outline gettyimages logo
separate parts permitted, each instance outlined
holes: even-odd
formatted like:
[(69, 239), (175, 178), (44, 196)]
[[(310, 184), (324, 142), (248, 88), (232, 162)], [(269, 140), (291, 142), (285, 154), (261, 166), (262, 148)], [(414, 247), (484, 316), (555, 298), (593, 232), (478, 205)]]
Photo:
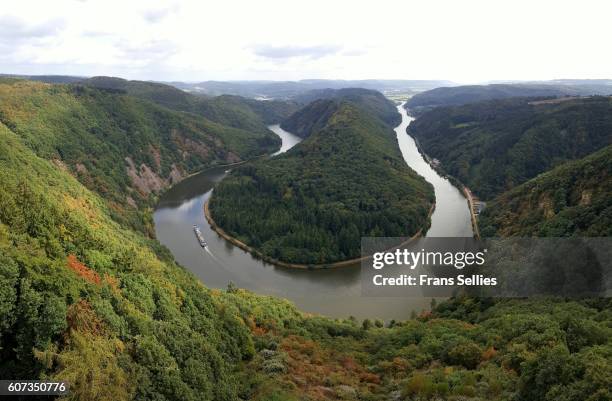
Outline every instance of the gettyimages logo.
[(371, 296), (446, 297), (461, 292), (476, 296), (501, 297), (557, 296), (568, 297), (612, 296), (612, 254), (612, 238), (522, 238), (477, 240), (473, 238), (420, 238), (413, 240), (398, 238), (362, 238), (362, 295)]
[(387, 265), (404, 265), (413, 270), (419, 265), (432, 266), (451, 266), (460, 269), (473, 265), (482, 266), (485, 262), (486, 249), (476, 252), (441, 252), (421, 250), (416, 252), (405, 249), (397, 249), (391, 252), (377, 252), (373, 254), (373, 269), (381, 269)]

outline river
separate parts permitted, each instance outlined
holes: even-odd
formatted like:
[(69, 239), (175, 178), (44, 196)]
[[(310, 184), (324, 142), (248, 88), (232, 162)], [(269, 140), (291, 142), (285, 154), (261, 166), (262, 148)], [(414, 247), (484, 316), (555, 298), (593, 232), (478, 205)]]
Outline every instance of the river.
[[(418, 312), (429, 307), (430, 299), (419, 298), (361, 297), (360, 265), (324, 270), (301, 270), (280, 268), (263, 262), (219, 237), (208, 225), (203, 214), (203, 206), (210, 196), (214, 185), (225, 177), (227, 168), (215, 168), (188, 178), (168, 190), (161, 198), (154, 215), (156, 234), (160, 242), (170, 249), (178, 263), (190, 270), (209, 287), (225, 288), (230, 281), (239, 287), (248, 289), (257, 293), (282, 297), (293, 301), (302, 311), (321, 314), (333, 317), (347, 317), (351, 315), (360, 318), (407, 319), (413, 310)], [(472, 235), (470, 216), (466, 200), (459, 191), (447, 180), (439, 176), (422, 158), (413, 139), (405, 131), (411, 119), (400, 105), (398, 109), (402, 116), (402, 123), (395, 129), (402, 154), (408, 165), (420, 174), (435, 187), (436, 208), (432, 216), (432, 224), (426, 236), (451, 237), (468, 237)], [(286, 151), (302, 139), (275, 126), (268, 127), (282, 138), (282, 148), (276, 154)], [(192, 229), (193, 224), (199, 225), (208, 243), (206, 250), (199, 246)]]

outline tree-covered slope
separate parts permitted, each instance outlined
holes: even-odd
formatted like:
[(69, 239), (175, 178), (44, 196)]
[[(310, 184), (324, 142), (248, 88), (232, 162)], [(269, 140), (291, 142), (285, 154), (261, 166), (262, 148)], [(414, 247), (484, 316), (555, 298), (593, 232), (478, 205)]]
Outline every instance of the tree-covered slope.
[(235, 399), (237, 391), (233, 365), (253, 355), (254, 349), (250, 333), (236, 307), (226, 304), (174, 263), (164, 249), (142, 236), (120, 226), (111, 219), (109, 207), (102, 199), (83, 187), (76, 179), (56, 165), (37, 156), (22, 143), (23, 139), (0, 123), (0, 318), (0, 376), (6, 379), (39, 378), (66, 380), (70, 382), (71, 399), (82, 400), (173, 399), (180, 400)]
[(142, 220), (138, 214), (146, 213), (146, 207), (152, 205), (153, 196), (188, 174), (216, 163), (229, 163), (250, 158), (276, 149), (278, 139), (221, 125), (197, 116), (173, 111), (131, 96), (80, 86), (53, 85), (17, 80), (5, 80), (0, 83), (0, 121), (21, 137), (25, 144), (35, 151), (38, 156), (51, 160), (69, 171), (89, 188), (97, 191), (113, 203), (113, 217), (123, 221), (130, 221), (134, 226), (151, 231), (152, 226), (141, 227)]
[(301, 137), (306, 137), (323, 126), (337, 105), (333, 100), (340, 100), (349, 101), (356, 106), (361, 108), (366, 112), (373, 114), (382, 121), (391, 126), (397, 126), (401, 120), (394, 104), (379, 92), (371, 90), (358, 88), (349, 88), (336, 90), (332, 89), (314, 90), (299, 96), (294, 99), (306, 106), (298, 110), (281, 123), (281, 128)]
[(428, 213), (433, 201), (432, 186), (407, 166), (401, 156), (393, 130), (374, 115), (350, 102), (326, 100), (330, 110), (326, 121), (306, 139), (285, 154), (240, 167), (216, 187), (210, 203), (210, 211), (217, 224), (232, 235), (271, 258), (287, 262), (306, 264), (328, 263), (358, 257), (360, 252), (360, 237), (365, 236), (411, 236), (429, 225)]
[(113, 90), (156, 103), (173, 110), (189, 110), (193, 105), (193, 96), (186, 92), (171, 86), (159, 83), (143, 81), (132, 81), (116, 77), (104, 76), (97, 76), (80, 81), (80, 84), (101, 89)]
[(500, 195), (490, 202), (479, 220), (482, 236), (541, 236), (545, 237), (580, 236), (612, 236), (612, 145), (579, 160), (568, 162)]
[(561, 101), (534, 101), (522, 98), (490, 101), (454, 107), (437, 108), (422, 115), (409, 125), (408, 132), (417, 139), (424, 152), (441, 162), (440, 169), (457, 178), (483, 199), (489, 199), (567, 161), (583, 157), (612, 143), (612, 97), (593, 97)]
[(251, 132), (260, 135), (267, 135), (275, 139), (274, 134), (267, 130), (266, 125), (278, 123), (298, 109), (298, 105), (291, 101), (259, 101), (238, 96), (231, 96), (227, 95), (214, 97), (197, 96), (165, 84), (141, 81), (129, 81), (121, 78), (100, 76), (91, 78), (81, 82), (85, 85), (106, 89), (121, 91), (136, 97), (154, 102), (170, 109), (197, 114), (217, 123)]
[(336, 90), (332, 89), (312, 90), (294, 98), (298, 102), (304, 104), (308, 104), (316, 100), (323, 99), (339, 99), (352, 102), (354, 104), (374, 114), (388, 125), (395, 126), (400, 123), (401, 118), (397, 112), (395, 104), (378, 91), (360, 88), (345, 88)]
[(606, 82), (598, 85), (592, 84), (588, 81), (580, 82), (574, 83), (529, 83), (507, 84), (473, 85), (437, 88), (416, 94), (406, 102), (405, 107), (413, 112), (418, 114), (431, 108), (443, 106), (454, 106), (490, 100), (520, 97), (552, 97), (575, 96), (604, 95), (612, 94), (612, 86)]
[(292, 101), (286, 101), (268, 100), (264, 101), (245, 98), (237, 96), (227, 95), (222, 95), (211, 98), (200, 98), (195, 104), (193, 112), (220, 123), (226, 125), (254, 132), (260, 132), (263, 130), (270, 132), (266, 127), (269, 125), (279, 123), (289, 116), (299, 108), (298, 104)]

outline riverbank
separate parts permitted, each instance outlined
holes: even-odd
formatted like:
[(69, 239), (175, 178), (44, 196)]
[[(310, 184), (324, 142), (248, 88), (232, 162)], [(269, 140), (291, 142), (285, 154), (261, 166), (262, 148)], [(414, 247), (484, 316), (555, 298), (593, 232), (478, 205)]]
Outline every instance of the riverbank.
[(471, 217), (473, 232), (474, 230), (474, 236), (477, 240), (481, 239), (479, 231), (476, 212), (475, 213), (476, 207), (474, 203), (474, 198), (469, 188), (463, 185), (463, 191), (462, 191), (468, 202)]
[(477, 216), (475, 210), (474, 200), (470, 189), (455, 177), (447, 174), (440, 168), (439, 163), (427, 155), (416, 138), (413, 138), (417, 148), (423, 159), (437, 174), (446, 179), (455, 187), (456, 187), (465, 198), (467, 202), (470, 216), (473, 234), (474, 238), (479, 240), (481, 239), (479, 231)]
[[(363, 261), (371, 259), (373, 255), (366, 256), (332, 263), (320, 264), (297, 264), (284, 262), (270, 257), (230, 235), (224, 230), (216, 224), (210, 213), (208, 200), (204, 204), (204, 215), (211, 228), (221, 237), (239, 248), (248, 252), (260, 259), (275, 266), (293, 269), (329, 269), (350, 266), (354, 265)], [(393, 248), (386, 251), (389, 251), (407, 245), (416, 239), (422, 236), (423, 228), (421, 228), (412, 237)], [(428, 214), (428, 220), (430, 219), (435, 209), (435, 201), (432, 205)]]
[(188, 178), (192, 177), (196, 175), (201, 174), (214, 169), (220, 168), (237, 166), (265, 157), (269, 157), (275, 155), (271, 153), (264, 153), (264, 154), (247, 159), (232, 163), (222, 164), (217, 164), (209, 166), (195, 172), (189, 174), (181, 178), (182, 179), (173, 185), (175, 185)]
[[(429, 308), (429, 298), (379, 297), (361, 297), (362, 276), (359, 264), (335, 268), (293, 268), (277, 267), (236, 246), (217, 233), (208, 223), (204, 213), (204, 205), (213, 193), (213, 188), (225, 176), (223, 168), (217, 165), (215, 169), (191, 177), (165, 192), (163, 201), (155, 208), (154, 216), (156, 235), (160, 242), (170, 250), (178, 263), (188, 269), (211, 288), (225, 289), (229, 282), (258, 294), (271, 295), (288, 299), (304, 311), (339, 318), (345, 318), (352, 315), (362, 319), (375, 317), (386, 320), (409, 320), (412, 310), (417, 312)], [(463, 194), (447, 181), (440, 178), (424, 161), (412, 139), (405, 132), (405, 127), (409, 122), (404, 113), (402, 126), (395, 127), (404, 160), (416, 171), (420, 170), (413, 163), (426, 165), (428, 171), (436, 175), (421, 174), (436, 187), (436, 205), (431, 217), (431, 226), (423, 229), (422, 236), (447, 237), (467, 237), (472, 235), (470, 216), (465, 208), (467, 203)], [(208, 245), (204, 251), (194, 236), (192, 225), (199, 225)]]

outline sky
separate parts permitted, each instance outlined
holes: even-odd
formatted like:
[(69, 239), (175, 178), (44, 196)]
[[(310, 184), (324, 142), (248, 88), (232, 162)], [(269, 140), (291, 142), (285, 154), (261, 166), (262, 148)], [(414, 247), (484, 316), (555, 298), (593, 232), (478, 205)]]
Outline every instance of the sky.
[(292, 80), (318, 78), (325, 79), (443, 79), (465, 84), (495, 80), (541, 80), (567, 78), (582, 79), (612, 78), (612, 30), (610, 23), (612, 2), (591, 0), (569, 1), (424, 0), (376, 1), (315, 0), (187, 1), (94, 0), (14, 1), (0, 0), (0, 73), (77, 75), (82, 76), (109, 75), (132, 79), (193, 82), (209, 80)]

